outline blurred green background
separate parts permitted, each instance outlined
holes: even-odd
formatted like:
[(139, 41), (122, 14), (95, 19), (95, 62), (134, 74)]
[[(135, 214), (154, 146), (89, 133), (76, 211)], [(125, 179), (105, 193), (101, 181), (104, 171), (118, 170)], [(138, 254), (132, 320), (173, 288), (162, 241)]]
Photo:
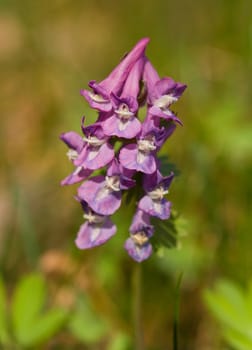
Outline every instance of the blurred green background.
[[(91, 123), (95, 116), (79, 93), (91, 79), (102, 80), (141, 37), (149, 36), (151, 40), (146, 53), (161, 76), (169, 76), (188, 85), (188, 89), (174, 108), (183, 122), (161, 152), (181, 171), (170, 189), (170, 198), (179, 216), (178, 224), (179, 240), (178, 248), (162, 252), (143, 264), (143, 316), (146, 348), (152, 350), (171, 349), (174, 296), (175, 287), (179, 274), (183, 272), (180, 300), (180, 349), (191, 350), (234, 349), (224, 341), (217, 322), (211, 315), (202, 299), (202, 292), (213, 286), (216, 279), (225, 278), (245, 287), (251, 278), (252, 264), (251, 248), (252, 244), (252, 126), (251, 122), (252, 58), (252, 2), (248, 0), (157, 1), (100, 1), (74, 0), (34, 1), (0, 0), (0, 96), (1, 101), (0, 138), (1, 159), (0, 188), (0, 270), (6, 295), (6, 308), (11, 311), (18, 283), (28, 274), (35, 271), (43, 280), (34, 284), (45, 283), (47, 290), (47, 309), (58, 307), (68, 312), (68, 320), (35, 345), (31, 342), (22, 348), (43, 349), (99, 349), (118, 350), (133, 349), (132, 302), (131, 288), (134, 265), (122, 247), (133, 210), (129, 206), (114, 218), (118, 224), (118, 233), (109, 243), (91, 251), (78, 252), (73, 242), (83, 217), (81, 210), (73, 198), (75, 186), (61, 188), (59, 182), (73, 169), (65, 156), (66, 146), (58, 140), (61, 132), (71, 130), (80, 131), (80, 119), (84, 114)], [(14, 321), (8, 320), (11, 343), (26, 344), (18, 334)], [(27, 292), (27, 304), (33, 298)]]

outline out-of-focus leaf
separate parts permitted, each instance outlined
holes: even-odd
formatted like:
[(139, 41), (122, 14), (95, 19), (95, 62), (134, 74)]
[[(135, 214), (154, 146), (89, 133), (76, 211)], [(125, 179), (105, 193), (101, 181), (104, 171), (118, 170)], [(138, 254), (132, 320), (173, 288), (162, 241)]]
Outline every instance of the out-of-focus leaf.
[(105, 334), (107, 330), (107, 326), (105, 322), (93, 311), (88, 302), (86, 298), (82, 297), (78, 300), (78, 304), (70, 320), (69, 324), (69, 328), (73, 335), (79, 340), (84, 343), (89, 344), (95, 343), (99, 341)]
[(21, 344), (25, 343), (29, 343), (29, 339), (33, 337), (33, 327), (45, 302), (45, 284), (43, 279), (40, 275), (32, 274), (31, 275), (24, 277), (18, 284), (14, 293), (12, 305), (12, 316), (14, 331), (17, 339)]
[(252, 328), (252, 318), (250, 318), (248, 312), (247, 312), (245, 292), (233, 283), (223, 280), (217, 283), (215, 291), (208, 291), (205, 295), (207, 304), (210, 306), (211, 311), (216, 315), (218, 315), (218, 318), (234, 329), (241, 332), (246, 332), (247, 329)]
[(237, 285), (229, 281), (226, 280), (222, 280), (217, 283), (216, 288), (217, 293), (222, 294), (225, 298), (236, 310), (240, 310), (241, 313), (245, 314), (246, 312), (246, 307), (244, 295), (244, 291)]
[(235, 98), (231, 98), (229, 97), (216, 106), (212, 113), (211, 118), (208, 118), (206, 125), (208, 131), (208, 135), (211, 139), (216, 150), (225, 156), (227, 160), (232, 162), (244, 160), (251, 158), (252, 146), (251, 142), (252, 136), (252, 130), (244, 119), (242, 120), (244, 108), (242, 101)]
[(234, 330), (229, 329), (224, 331), (224, 336), (234, 349), (241, 350), (251, 350), (252, 348), (252, 338), (244, 335), (239, 332), (234, 331)]
[(132, 344), (129, 336), (123, 333), (118, 333), (112, 340), (108, 347), (108, 350), (128, 350), (132, 348)]
[(233, 283), (228, 281), (222, 280), (217, 283), (215, 290), (212, 291), (208, 290), (204, 293), (204, 298), (207, 305), (222, 327), (223, 336), (225, 337), (228, 343), (238, 350), (248, 350), (252, 349), (252, 316), (250, 310), (247, 306), (248, 302), (250, 303), (250, 294), (243, 290), (240, 287)]
[(23, 339), (23, 344), (26, 345), (30, 345), (28, 346), (40, 344), (50, 339), (63, 325), (67, 319), (68, 314), (66, 310), (58, 308), (56, 310), (56, 308), (49, 311), (44, 315), (39, 318), (34, 324), (32, 327), (32, 331), (30, 335), (29, 334), (29, 338)]
[(9, 339), (8, 328), (7, 323), (7, 319), (6, 300), (6, 292), (5, 290), (3, 281), (1, 277), (0, 278), (0, 345), (4, 345), (4, 344), (8, 343)]
[(33, 274), (23, 278), (16, 288), (13, 298), (12, 309), (12, 314), (14, 333), (19, 344), (26, 346), (34, 346), (49, 339), (62, 325), (66, 319), (66, 311), (59, 309), (53, 309), (44, 314), (42, 313), (45, 302), (46, 293), (45, 283), (41, 275)]
[(252, 282), (251, 280), (248, 286), (247, 297), (246, 303), (247, 311), (249, 315), (249, 316), (252, 320)]
[(155, 249), (159, 249), (158, 248), (163, 246), (167, 248), (171, 248), (176, 246), (177, 242), (177, 230), (176, 228), (174, 216), (171, 216), (171, 218), (167, 220), (162, 220), (155, 218), (152, 219), (152, 223), (154, 227), (155, 231), (155, 233), (151, 240)]

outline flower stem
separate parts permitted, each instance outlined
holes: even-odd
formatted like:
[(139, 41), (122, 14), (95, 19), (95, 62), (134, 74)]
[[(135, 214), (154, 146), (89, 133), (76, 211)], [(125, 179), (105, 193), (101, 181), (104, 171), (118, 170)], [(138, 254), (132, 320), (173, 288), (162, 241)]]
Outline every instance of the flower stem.
[(173, 331), (173, 350), (178, 350), (178, 330), (179, 316), (179, 312), (180, 294), (180, 290), (183, 274), (184, 273), (181, 273), (178, 278), (178, 280), (175, 288), (174, 307), (174, 312)]
[(142, 293), (141, 289), (142, 275), (142, 268), (141, 264), (135, 264), (135, 266), (133, 274), (133, 318), (134, 322), (135, 350), (143, 350), (145, 349), (144, 344), (144, 340), (142, 326)]

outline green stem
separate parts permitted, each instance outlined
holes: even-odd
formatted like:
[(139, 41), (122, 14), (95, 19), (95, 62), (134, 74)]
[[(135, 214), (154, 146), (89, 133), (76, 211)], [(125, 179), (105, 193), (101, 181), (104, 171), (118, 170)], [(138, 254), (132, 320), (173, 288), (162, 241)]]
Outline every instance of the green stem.
[(141, 289), (142, 272), (142, 268), (141, 264), (135, 264), (135, 267), (133, 275), (133, 317), (134, 321), (135, 343), (135, 350), (145, 350), (144, 343), (142, 325), (142, 293)]
[(181, 273), (178, 278), (178, 280), (175, 288), (174, 307), (174, 312), (173, 331), (173, 350), (178, 350), (178, 332), (179, 316), (179, 312), (180, 294), (180, 288), (183, 275), (183, 273)]

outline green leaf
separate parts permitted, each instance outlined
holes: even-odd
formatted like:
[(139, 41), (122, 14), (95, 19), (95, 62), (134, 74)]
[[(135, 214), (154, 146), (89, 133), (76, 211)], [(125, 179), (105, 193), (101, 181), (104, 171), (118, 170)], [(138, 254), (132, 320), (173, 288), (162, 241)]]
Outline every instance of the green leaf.
[(21, 344), (25, 344), (29, 343), (29, 339), (33, 337), (33, 327), (45, 302), (45, 284), (43, 278), (39, 275), (33, 274), (23, 278), (18, 284), (14, 293), (12, 305), (12, 315), (14, 331), (17, 339)]
[(245, 299), (245, 295), (243, 291), (239, 289), (239, 287), (235, 285), (230, 282), (224, 281), (220, 281), (217, 285), (215, 291), (207, 291), (204, 296), (205, 296), (205, 300), (209, 308), (217, 319), (222, 322), (224, 326), (228, 326), (237, 331), (246, 334), (252, 327), (252, 320), (249, 316), (246, 309)]
[(4, 345), (8, 343), (10, 338), (8, 332), (7, 318), (6, 301), (6, 292), (5, 290), (3, 281), (1, 277), (0, 278), (0, 345)]
[(252, 319), (252, 281), (249, 282), (247, 293), (246, 296), (246, 305), (248, 314), (251, 319)]
[(252, 349), (252, 325), (251, 302), (252, 295), (251, 284), (246, 292), (237, 285), (229, 281), (222, 280), (217, 283), (214, 291), (206, 291), (204, 294), (205, 301), (210, 310), (220, 324), (222, 328), (223, 335), (226, 339), (228, 343), (238, 350), (248, 350)]
[(58, 309), (52, 309), (42, 316), (33, 324), (31, 333), (29, 336), (29, 338), (23, 339), (22, 344), (31, 346), (32, 345), (37, 345), (42, 343), (50, 339), (64, 324), (67, 319), (68, 315), (67, 311), (66, 310), (57, 308)]
[(62, 325), (66, 319), (66, 311), (59, 309), (54, 309), (43, 314), (43, 310), (46, 297), (46, 293), (45, 282), (41, 275), (33, 274), (23, 278), (16, 288), (13, 298), (12, 309), (12, 315), (14, 332), (18, 343), (24, 346), (30, 346), (39, 344), (44, 341), (48, 340)]
[(123, 333), (119, 333), (115, 335), (115, 336), (112, 340), (108, 346), (108, 350), (127, 350), (132, 348), (132, 344), (131, 340), (129, 336)]
[(241, 350), (251, 350), (252, 348), (252, 339), (246, 336), (245, 335), (230, 329), (228, 329), (224, 331), (224, 336), (230, 345), (231, 344), (234, 348), (234, 349)]
[(83, 343), (91, 344), (96, 342), (100, 340), (102, 336), (104, 336), (107, 331), (107, 326), (105, 322), (100, 318), (98, 316), (92, 309), (86, 298), (83, 297), (79, 299), (78, 304), (75, 311), (70, 320), (69, 328), (73, 335)]
[(157, 249), (163, 246), (167, 248), (171, 248), (176, 246), (177, 242), (177, 232), (175, 224), (175, 220), (173, 216), (171, 216), (171, 218), (167, 220), (159, 220), (161, 219), (152, 218), (151, 223), (154, 225), (155, 233), (151, 240), (155, 249)]

